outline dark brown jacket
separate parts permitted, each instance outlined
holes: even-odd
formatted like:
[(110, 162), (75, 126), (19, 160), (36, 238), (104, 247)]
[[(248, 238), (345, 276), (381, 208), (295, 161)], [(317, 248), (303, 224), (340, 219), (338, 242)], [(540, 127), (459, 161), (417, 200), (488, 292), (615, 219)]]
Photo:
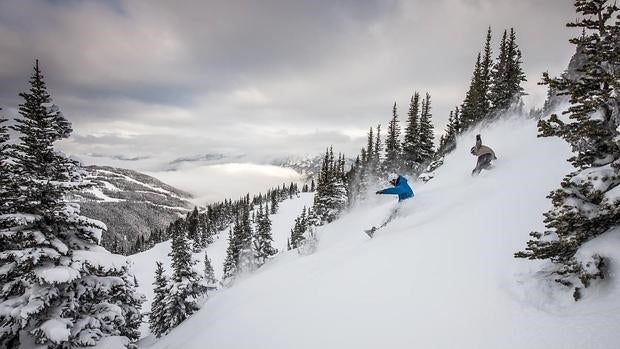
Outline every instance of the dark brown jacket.
[(487, 154), (491, 154), (493, 157), (493, 159), (496, 159), (496, 156), (494, 152), (490, 147), (483, 145), (482, 144), (481, 139), (478, 139), (475, 146), (472, 151), (473, 154), (479, 157), (480, 156)]

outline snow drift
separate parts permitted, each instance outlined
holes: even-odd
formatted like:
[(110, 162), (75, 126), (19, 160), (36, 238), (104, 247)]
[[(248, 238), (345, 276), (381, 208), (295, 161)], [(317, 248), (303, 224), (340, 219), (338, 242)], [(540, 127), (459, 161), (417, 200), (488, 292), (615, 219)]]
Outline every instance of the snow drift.
[[(319, 244), (316, 253), (302, 257), (295, 251), (282, 253), (259, 270), (212, 296), (197, 314), (151, 345), (155, 348), (498, 348), (617, 348), (620, 337), (620, 283), (615, 275), (620, 259), (620, 232), (610, 233), (589, 242), (586, 247), (609, 257), (611, 262), (608, 282), (587, 288), (582, 301), (573, 303), (571, 293), (538, 272), (544, 263), (515, 259), (513, 253), (524, 248), (530, 231), (543, 229), (542, 215), (551, 205), (546, 196), (571, 169), (565, 159), (569, 157), (569, 148), (563, 141), (553, 138), (537, 138), (536, 121), (514, 118), (496, 122), (487, 128), (472, 130), (458, 139), (457, 149), (445, 158), (445, 162), (429, 183), (412, 182), (416, 197), (403, 203), (398, 217), (370, 240), (362, 231), (381, 222), (398, 205), (393, 197), (373, 197), (335, 222), (318, 229)], [(483, 142), (493, 147), (499, 159), (492, 170), (473, 178), (470, 174), (476, 160), (468, 153), (477, 133), (481, 133)], [(151, 282), (155, 262), (148, 252), (134, 259), (142, 286)], [(285, 241), (289, 229), (274, 229), (275, 241)], [(212, 256), (216, 270), (221, 270), (221, 258)]]

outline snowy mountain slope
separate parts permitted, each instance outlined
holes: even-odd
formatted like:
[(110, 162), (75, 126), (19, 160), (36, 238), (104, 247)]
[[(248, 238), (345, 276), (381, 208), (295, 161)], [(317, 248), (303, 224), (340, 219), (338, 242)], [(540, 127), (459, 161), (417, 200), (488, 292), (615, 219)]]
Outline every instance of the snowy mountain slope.
[(184, 214), (193, 206), (190, 201), (191, 195), (164, 183), (152, 177), (132, 170), (102, 166), (88, 166), (84, 168), (87, 174), (85, 178), (96, 185), (73, 195), (72, 200), (80, 203), (83, 214), (103, 222), (107, 225), (108, 229), (102, 240), (105, 248), (121, 253), (127, 252), (130, 245), (134, 243), (139, 235), (149, 236), (152, 229), (163, 229), (180, 214)]
[[(324, 158), (324, 154), (321, 154), (313, 156), (308, 155), (304, 157), (292, 157), (281, 159), (276, 160), (272, 162), (273, 165), (282, 167), (286, 168), (290, 168), (296, 171), (301, 174), (304, 179), (309, 180), (316, 176), (320, 171), (321, 165)], [(347, 158), (346, 161), (346, 166), (349, 167), (354, 163), (355, 159)]]
[(275, 160), (271, 163), (274, 165), (293, 169), (301, 174), (304, 178), (309, 179), (315, 176), (319, 172), (321, 164), (323, 160), (323, 156), (321, 153), (320, 155), (300, 157), (293, 157)]
[[(394, 197), (374, 197), (339, 220), (318, 230), (320, 241), (318, 251), (313, 255), (301, 256), (295, 251), (285, 252), (256, 272), (210, 298), (201, 311), (153, 344), (152, 348), (520, 348), (617, 348), (620, 336), (620, 283), (617, 276), (602, 286), (595, 285), (586, 291), (584, 299), (574, 303), (570, 292), (534, 273), (542, 263), (513, 258), (513, 252), (524, 248), (530, 231), (543, 229), (542, 214), (551, 206), (546, 196), (569, 170), (567, 145), (558, 139), (537, 138), (534, 120), (511, 119), (497, 122), (486, 129), (469, 132), (463, 135), (456, 150), (448, 156), (432, 181), (426, 184), (414, 183), (415, 198), (402, 204), (399, 217), (370, 240), (362, 233), (362, 229), (379, 224), (396, 205)], [(483, 142), (493, 147), (499, 158), (494, 169), (475, 178), (469, 175), (476, 161), (468, 152), (478, 131), (482, 134)], [(620, 256), (620, 231), (592, 241), (585, 247), (600, 251), (611, 259), (610, 274), (616, 275)]]
[[(171, 248), (171, 240), (156, 245), (151, 249), (128, 257), (133, 266), (133, 271), (139, 282), (139, 292), (146, 296), (146, 302), (143, 306), (143, 310), (148, 312), (154, 295), (152, 285), (157, 261), (162, 262), (167, 272), (171, 272), (171, 260), (168, 254)], [(294, 220), (301, 212), (304, 206), (308, 207), (312, 205), (313, 193), (300, 193), (298, 197), (281, 202), (278, 212), (270, 217), (272, 221), (272, 233), (274, 241), (273, 246), (282, 252), (286, 251), (287, 240), (290, 235), (290, 230), (294, 224)], [(223, 266), (226, 256), (226, 250), (228, 246), (228, 230), (224, 230), (214, 236), (214, 242), (207, 247), (207, 253), (211, 261), (217, 280), (221, 279), (223, 272)], [(200, 262), (194, 267), (202, 274), (204, 270), (204, 252), (194, 253), (194, 258)], [(148, 326), (144, 325), (141, 330), (143, 336), (148, 335)]]

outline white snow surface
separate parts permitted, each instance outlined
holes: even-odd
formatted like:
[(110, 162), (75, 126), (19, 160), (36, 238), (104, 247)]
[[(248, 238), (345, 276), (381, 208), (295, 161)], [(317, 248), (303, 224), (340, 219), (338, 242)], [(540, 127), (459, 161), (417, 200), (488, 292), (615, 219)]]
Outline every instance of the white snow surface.
[(93, 267), (100, 268), (106, 271), (120, 271), (127, 263), (127, 257), (109, 252), (103, 248), (97, 248), (92, 250), (78, 250), (73, 253), (74, 260), (88, 264)]
[(46, 266), (38, 267), (34, 269), (34, 274), (39, 278), (43, 280), (48, 283), (54, 284), (55, 283), (63, 283), (70, 282), (80, 277), (79, 271), (74, 268), (67, 266), (58, 265), (56, 266), (52, 265), (50, 266)]
[[(573, 302), (571, 292), (538, 273), (546, 262), (515, 259), (513, 253), (524, 248), (530, 231), (543, 229), (542, 214), (552, 206), (546, 196), (572, 168), (565, 160), (571, 154), (568, 145), (558, 138), (537, 138), (535, 120), (511, 119), (497, 122), (485, 129), (470, 131), (459, 138), (457, 150), (445, 157), (445, 162), (429, 183), (412, 182), (416, 197), (403, 203), (396, 219), (370, 239), (362, 231), (381, 223), (398, 204), (393, 196), (374, 196), (335, 222), (318, 229), (319, 246), (314, 254), (302, 256), (295, 251), (282, 252), (257, 271), (236, 281), (233, 286), (211, 295), (200, 311), (164, 337), (141, 344), (155, 349), (174, 348), (458, 348), (617, 348), (620, 341), (620, 277), (620, 231), (612, 231), (586, 244), (581, 252), (597, 252), (609, 258), (609, 274), (605, 283), (596, 283), (585, 291), (583, 300)], [(163, 260), (169, 270), (168, 252), (170, 247), (167, 241), (148, 251), (131, 257), (143, 291), (151, 299), (155, 260)], [(469, 175), (477, 159), (468, 153), (477, 133), (481, 133), (483, 142), (494, 149), (499, 159), (492, 170), (475, 177)], [(303, 199), (310, 203), (310, 195), (288, 202), (296, 208), (288, 210), (284, 202), (280, 216), (274, 216), (276, 247), (281, 248)], [(226, 233), (208, 248), (219, 278), (226, 245)]]
[[(92, 186), (94, 187), (88, 188), (82, 191), (87, 192), (93, 195), (99, 200), (102, 202), (118, 202), (125, 201), (127, 200), (114, 198), (108, 196), (104, 194), (101, 188)], [(103, 182), (106, 189), (109, 189), (108, 185), (112, 186), (111, 185), (111, 184), (107, 182)], [(114, 187), (115, 188), (111, 190), (117, 189), (114, 191), (118, 191), (118, 188)]]
[[(156, 262), (162, 262), (167, 275), (171, 275), (171, 260), (168, 254), (171, 248), (171, 240), (160, 243), (146, 251), (128, 257), (132, 264), (132, 270), (138, 280), (140, 293), (146, 295), (146, 301), (143, 305), (143, 311), (150, 312), (151, 302), (154, 297), (153, 284), (155, 277)], [(272, 223), (273, 246), (282, 252), (286, 251), (287, 241), (294, 223), (294, 219), (302, 212), (304, 206), (308, 207), (312, 205), (313, 193), (300, 193), (298, 197), (283, 201), (280, 205), (277, 213), (270, 216)], [(228, 228), (214, 236), (214, 241), (206, 249), (217, 279), (221, 280), (228, 242)], [(194, 259), (198, 262), (194, 268), (202, 275), (204, 271), (204, 252), (194, 253)], [(148, 325), (144, 324), (141, 328), (142, 337), (149, 335)]]

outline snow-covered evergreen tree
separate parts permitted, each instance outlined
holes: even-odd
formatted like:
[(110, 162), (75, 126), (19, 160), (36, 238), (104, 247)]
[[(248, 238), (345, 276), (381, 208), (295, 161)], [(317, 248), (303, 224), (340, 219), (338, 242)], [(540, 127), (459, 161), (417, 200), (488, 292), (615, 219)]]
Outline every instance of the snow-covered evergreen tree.
[(431, 107), (431, 96), (427, 93), (424, 100), (422, 101), (422, 105), (419, 126), (419, 162), (423, 164), (430, 162), (434, 155), (434, 127), (432, 123), (432, 114), (430, 113)]
[(74, 347), (95, 345), (103, 336), (125, 336), (134, 341), (138, 339), (138, 328), (141, 320), (140, 307), (142, 299), (136, 295), (135, 288), (124, 257), (111, 254), (98, 245), (106, 228), (103, 223), (80, 215), (79, 205), (66, 202), (65, 197), (70, 191), (84, 186), (78, 165), (54, 150), (54, 142), (71, 135), (71, 125), (62, 115), (57, 106), (53, 106), (37, 60), (31, 80), (29, 92), (19, 94), (25, 100), (19, 107), (20, 117), (13, 128), (19, 134), (19, 142), (13, 146), (14, 178), (19, 184), (14, 200), (9, 200), (0, 219), (0, 239), (2, 245), (0, 259), (0, 347), (14, 348), (19, 346), (20, 338), (29, 337), (37, 343), (51, 347)]
[(198, 301), (202, 295), (206, 292), (206, 288), (202, 283), (202, 277), (193, 268), (196, 262), (192, 257), (190, 245), (187, 237), (187, 227), (184, 221), (180, 219), (175, 222), (172, 238), (171, 251), (169, 254), (172, 260), (173, 275), (170, 281), (170, 286), (164, 302), (165, 306), (166, 329), (169, 331), (185, 320), (198, 310)]
[(482, 118), (488, 116), (491, 108), (491, 102), (489, 98), (490, 90), (492, 82), (492, 71), (493, 65), (491, 44), (492, 36), (492, 31), (489, 25), (487, 32), (483, 54), (480, 66), (480, 101), (479, 108), (482, 114)]
[[(458, 115), (454, 111), (450, 111), (448, 122), (446, 126), (445, 134), (442, 137), (437, 152), (439, 156), (442, 156), (456, 148), (456, 139), (458, 123)], [(458, 112), (457, 108), (456, 112)]]
[(201, 236), (201, 242), (203, 248), (212, 243), (213, 243), (213, 238), (215, 227), (213, 227), (208, 217), (208, 214), (199, 214), (199, 232)]
[(484, 87), (484, 79), (480, 53), (478, 53), (470, 85), (462, 105), (462, 120), (465, 127), (473, 126), (485, 116), (483, 111), (485, 100), (486, 102)]
[[(16, 190), (12, 167), (9, 163), (10, 152), (10, 148), (8, 143), (9, 139), (8, 127), (4, 124), (9, 120), (3, 118), (0, 113), (0, 214), (9, 213), (9, 208), (14, 206), (9, 201), (13, 201), (12, 197)], [(1, 247), (2, 242), (0, 242)]]
[[(362, 160), (358, 155), (355, 161), (350, 170), (346, 174), (346, 179), (345, 181), (347, 184), (348, 202), (350, 206), (359, 200), (360, 200), (362, 193), (365, 189), (366, 185), (362, 179), (364, 175), (364, 168)], [(365, 157), (365, 151), (363, 148), (362, 152)]]
[(165, 299), (167, 296), (169, 287), (167, 278), (164, 272), (163, 266), (161, 262), (156, 263), (155, 279), (153, 284), (154, 288), (154, 298), (151, 304), (151, 310), (149, 316), (149, 328), (152, 334), (158, 337), (170, 330), (166, 327), (168, 323), (166, 317), (166, 308)]
[(300, 246), (305, 238), (304, 234), (308, 226), (307, 213), (307, 208), (304, 206), (302, 213), (295, 219), (293, 228), (291, 230), (291, 235), (289, 240), (289, 244), (291, 248), (296, 248)]
[(579, 253), (580, 247), (586, 242), (619, 226), (620, 222), (620, 150), (618, 127), (620, 123), (620, 31), (617, 15), (620, 8), (606, 0), (576, 0), (575, 5), (579, 18), (566, 26), (581, 28), (584, 34), (569, 41), (581, 48), (584, 63), (575, 76), (564, 75), (558, 78), (551, 78), (547, 73), (543, 74), (543, 83), (547, 84), (559, 94), (569, 96), (571, 104), (563, 114), (568, 115), (568, 120), (555, 115), (539, 121), (540, 135), (544, 137), (556, 136), (562, 138), (571, 145), (575, 155), (568, 160), (577, 168), (563, 179), (561, 187), (549, 195), (554, 207), (545, 214), (546, 232), (531, 232), (532, 239), (525, 250), (517, 253), (517, 257), (533, 259), (548, 259), (552, 261), (555, 280), (574, 289), (573, 295), (576, 300), (582, 296), (582, 289), (590, 284), (592, 280), (605, 277), (606, 256), (589, 253)]
[(419, 108), (420, 102), (419, 97), (419, 93), (416, 91), (411, 99), (408, 114), (408, 116), (402, 148), (404, 165), (407, 170), (414, 172), (418, 170), (419, 148), (419, 115), (420, 111)]
[(392, 118), (388, 126), (385, 148), (386, 156), (384, 162), (384, 172), (400, 172), (402, 167), (401, 162), (401, 152), (400, 129), (399, 120), (398, 122), (397, 106), (394, 102), (392, 113)]
[(492, 83), (489, 95), (492, 111), (497, 113), (508, 109), (522, 97), (523, 93), (522, 82), (526, 81), (524, 73), (522, 69), (521, 52), (516, 41), (516, 33), (512, 27), (509, 33), (505, 30), (501, 42), (499, 55), (492, 72)]
[(225, 261), (223, 267), (223, 272), (222, 281), (225, 285), (231, 282), (237, 272), (237, 262), (238, 252), (236, 249), (235, 239), (234, 239), (232, 227), (229, 232), (228, 240), (228, 244)]
[(187, 214), (186, 220), (186, 224), (188, 233), (188, 240), (191, 241), (191, 244), (193, 252), (199, 252), (204, 246), (202, 239), (202, 235), (200, 232), (200, 223), (198, 210), (196, 205), (193, 210)]
[(254, 242), (254, 246), (256, 262), (260, 267), (270, 257), (274, 255), (279, 251), (272, 246), (271, 221), (267, 212), (263, 210), (262, 204), (260, 203), (257, 218), (257, 227)]
[(204, 277), (207, 284), (208, 285), (215, 285), (217, 281), (215, 275), (210, 258), (209, 257), (206, 250), (205, 249), (204, 262)]
[(237, 270), (241, 272), (252, 272), (256, 267), (256, 252), (252, 243), (253, 237), (253, 231), (249, 213), (249, 205), (246, 200), (243, 204), (240, 226), (236, 233), (235, 237), (239, 253), (237, 264)]
[(382, 159), (381, 155), (383, 151), (383, 143), (381, 139), (381, 125), (379, 124), (376, 129), (375, 142), (372, 154), (371, 152), (372, 160), (372, 165), (371, 169), (373, 174), (376, 176), (384, 176), (384, 173), (381, 173), (381, 163)]
[(344, 157), (340, 154), (337, 162), (334, 158), (333, 149), (330, 147), (326, 152), (320, 171), (316, 195), (315, 195), (313, 208), (320, 220), (320, 224), (331, 222), (336, 219), (341, 212), (346, 208), (348, 199), (347, 188), (345, 181), (344, 166)]
[(368, 168), (372, 171), (373, 164), (372, 166), (373, 158), (375, 141), (373, 132), (374, 132), (372, 127), (371, 126), (368, 133), (367, 142), (367, 146), (366, 148), (367, 156), (366, 160), (368, 164)]
[[(270, 198), (271, 200), (271, 205), (270, 212), (272, 215), (277, 213), (278, 208), (279, 204), (278, 201), (278, 196), (276, 191), (272, 191)], [(314, 183), (314, 182), (315, 181), (311, 182)]]

